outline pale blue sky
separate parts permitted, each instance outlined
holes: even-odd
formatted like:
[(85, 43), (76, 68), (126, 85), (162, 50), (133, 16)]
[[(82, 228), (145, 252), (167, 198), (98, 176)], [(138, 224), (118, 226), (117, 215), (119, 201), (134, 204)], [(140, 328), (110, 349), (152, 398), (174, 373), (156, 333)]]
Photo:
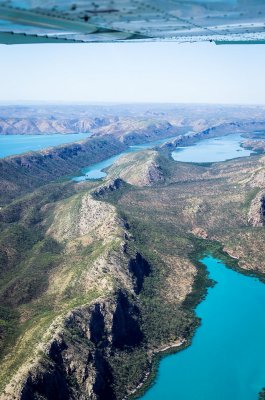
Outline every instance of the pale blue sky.
[(0, 46), (0, 101), (11, 102), (27, 101), (70, 102), (184, 102), (265, 104), (265, 46), (259, 45), (218, 46), (208, 43), (180, 44), (172, 42), (154, 42), (150, 43), (89, 44)]

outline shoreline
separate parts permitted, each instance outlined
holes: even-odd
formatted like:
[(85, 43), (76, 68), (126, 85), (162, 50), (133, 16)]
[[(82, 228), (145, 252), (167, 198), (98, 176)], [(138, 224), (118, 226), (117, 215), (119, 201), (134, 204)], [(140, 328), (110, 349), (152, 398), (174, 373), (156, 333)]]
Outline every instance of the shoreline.
[(129, 392), (124, 398), (124, 400), (130, 399), (130, 397), (136, 394), (139, 389), (141, 389), (146, 382), (150, 376), (152, 371), (153, 365), (153, 361), (152, 359), (157, 355), (162, 356), (162, 353), (166, 352), (175, 348), (181, 347), (187, 343), (187, 339), (182, 338), (162, 348), (157, 348), (159, 349), (153, 350), (150, 354), (150, 367), (148, 371), (146, 371), (142, 380), (137, 386), (137, 387)]
[[(153, 351), (151, 356), (150, 363), (152, 363), (149, 370), (145, 373), (142, 381), (135, 389), (130, 392), (129, 397), (125, 396), (124, 400), (129, 400), (131, 395), (133, 395), (146, 384), (148, 378), (152, 378), (151, 375), (154, 370), (155, 372), (155, 378), (157, 375), (157, 369), (162, 357), (163, 357), (163, 353), (169, 351), (167, 350), (172, 350), (172, 354), (176, 354), (180, 351), (191, 345), (194, 334), (197, 329), (197, 326), (190, 339), (181, 338), (181, 339), (166, 346)], [(235, 262), (238, 265), (239, 257), (231, 256), (224, 248), (216, 250), (218, 254), (212, 254), (216, 251), (209, 252), (205, 251), (204, 256), (206, 253), (220, 262), (224, 264), (225, 268), (232, 270), (240, 275), (244, 275), (250, 278), (258, 278), (261, 283), (265, 284), (265, 279), (258, 275), (256, 271), (245, 270), (241, 268), (237, 265), (235, 266)], [(145, 394), (152, 386), (154, 382), (151, 381), (148, 385), (146, 389), (142, 394), (140, 391), (139, 396), (132, 397), (132, 399), (141, 399)], [(263, 387), (260, 391), (258, 395), (260, 400), (265, 400), (265, 390)], [(152, 360), (157, 354), (159, 358), (156, 360)], [(197, 263), (203, 263), (200, 259)], [(178, 348), (178, 350), (174, 351), (175, 348)], [(169, 353), (164, 355), (170, 355), (170, 351)]]

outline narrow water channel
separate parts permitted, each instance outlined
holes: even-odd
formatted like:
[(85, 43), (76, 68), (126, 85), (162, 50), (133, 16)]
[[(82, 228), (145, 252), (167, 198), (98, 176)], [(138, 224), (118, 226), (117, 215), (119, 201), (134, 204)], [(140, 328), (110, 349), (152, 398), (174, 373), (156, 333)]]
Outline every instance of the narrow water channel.
[[(190, 146), (182, 147), (177, 148), (172, 154), (173, 159), (177, 161), (192, 162), (214, 162), (223, 161), (239, 157), (246, 157), (253, 153), (252, 151), (245, 149), (240, 146), (240, 142), (243, 141), (243, 137), (239, 134), (232, 134), (226, 136), (202, 140)], [(109, 167), (118, 159), (123, 155), (127, 153), (139, 151), (161, 145), (174, 138), (175, 137), (170, 137), (134, 146), (130, 146), (129, 149), (119, 154), (100, 162), (89, 166), (82, 169), (80, 176), (74, 177), (73, 180), (78, 182), (86, 180), (100, 179), (105, 177), (108, 174), (103, 170)]]
[(216, 281), (216, 285), (210, 289), (204, 301), (197, 306), (196, 313), (202, 320), (202, 324), (197, 330), (190, 347), (178, 353), (164, 357), (160, 363), (156, 382), (141, 399), (148, 400), (257, 400), (259, 393), (265, 384), (265, 285), (255, 278), (246, 276), (231, 270), (215, 258), (208, 256), (201, 260), (208, 270), (210, 278)]
[(126, 150), (118, 154), (107, 159), (89, 166), (82, 169), (80, 176), (74, 177), (73, 180), (77, 182), (88, 180), (99, 179), (103, 178), (108, 174), (103, 170), (114, 164), (114, 162), (120, 158), (123, 155), (133, 152), (137, 152), (145, 149), (149, 149), (163, 144), (170, 140), (171, 140), (175, 137), (169, 137), (142, 144), (131, 146)]

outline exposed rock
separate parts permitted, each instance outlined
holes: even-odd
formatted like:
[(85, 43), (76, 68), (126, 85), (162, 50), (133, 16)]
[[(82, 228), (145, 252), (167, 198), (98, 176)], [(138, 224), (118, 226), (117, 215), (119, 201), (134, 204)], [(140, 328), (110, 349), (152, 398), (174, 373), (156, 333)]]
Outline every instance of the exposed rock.
[[(55, 210), (52, 222), (47, 234), (62, 242), (68, 242), (72, 253), (71, 243), (82, 240), (84, 244), (100, 240), (105, 245), (95, 259), (87, 265), (83, 257), (82, 271), (78, 272), (78, 280), (74, 276), (72, 267), (70, 277), (66, 279), (67, 268), (63, 265), (51, 275), (48, 289), (46, 291), (47, 296), (62, 296), (66, 285), (70, 284), (71, 290), (78, 290), (81, 296), (92, 290), (104, 291), (105, 297), (83, 306), (74, 308), (66, 315), (61, 315), (57, 323), (52, 324), (33, 350), (29, 360), (23, 363), (14, 375), (0, 398), (4, 400), (14, 399), (21, 400), (89, 399), (94, 400), (117, 399), (113, 392), (114, 379), (110, 364), (111, 356), (118, 351), (131, 351), (141, 345), (144, 338), (141, 328), (141, 312), (135, 296), (142, 288), (144, 277), (148, 275), (151, 267), (139, 252), (132, 258), (124, 249), (126, 232), (123, 224), (119, 219), (115, 209), (112, 205), (93, 199), (89, 193), (82, 192), (65, 201), (59, 202)], [(115, 251), (112, 247), (116, 240), (118, 246)]]
[(144, 152), (132, 153), (127, 154), (117, 160), (109, 170), (109, 175), (112, 177), (119, 177), (124, 181), (130, 184), (137, 186), (151, 186), (157, 183), (165, 181), (165, 178), (162, 169), (157, 160), (157, 152), (153, 150), (149, 150)]
[(253, 225), (254, 227), (263, 226), (265, 225), (265, 191), (260, 191), (262, 192), (258, 193), (256, 197), (252, 200), (248, 215), (248, 220), (249, 224)]
[(251, 187), (255, 188), (257, 187), (262, 189), (265, 188), (265, 172), (264, 167), (263, 169), (259, 169), (259, 171), (257, 171), (250, 181), (250, 183), (249, 181)]
[(223, 251), (227, 253), (231, 258), (238, 260), (240, 259), (240, 257), (238, 253), (240, 253), (236, 250), (238, 249), (231, 249), (227, 247), (223, 247)]
[(41, 398), (41, 399), (60, 400), (66, 400), (70, 399), (70, 396), (67, 384), (66, 378), (63, 374), (59, 367), (55, 367), (51, 362), (48, 369), (46, 365), (44, 372), (37, 371), (29, 375), (20, 395), (21, 396), (15, 397), (21, 400), (35, 400)]
[(162, 169), (161, 169), (160, 165), (156, 162), (149, 162), (146, 169), (146, 174), (142, 181), (142, 185), (144, 186), (148, 186), (158, 182), (164, 181), (165, 180)]
[(133, 347), (139, 345), (143, 339), (143, 335), (140, 329), (139, 321), (140, 313), (139, 308), (135, 305), (129, 302), (129, 301), (125, 294), (119, 290), (117, 298), (117, 304), (116, 309), (113, 315), (112, 334), (112, 343), (114, 347), (121, 349), (127, 347)]
[(119, 290), (113, 297), (83, 308), (72, 311), (65, 320), (62, 329), (51, 341), (44, 350), (45, 356), (41, 362), (30, 370), (22, 385), (22, 389), (13, 395), (12, 399), (29, 400), (43, 399), (47, 400), (84, 399), (98, 400), (115, 399), (112, 387), (113, 383), (113, 377), (108, 360), (110, 352), (114, 352), (127, 346), (138, 346), (142, 341), (143, 337), (139, 324), (140, 312), (138, 308), (128, 297), (125, 292)]
[(88, 193), (81, 195), (75, 195), (66, 202), (59, 203), (54, 212), (54, 220), (46, 233), (59, 241), (69, 240), (69, 239), (73, 240), (77, 239), (87, 243), (91, 242), (93, 239), (111, 241), (115, 238), (121, 236), (121, 230), (122, 224), (118, 217), (114, 206), (104, 202), (100, 202), (92, 198), (93, 197)]
[(139, 294), (143, 286), (144, 280), (144, 278), (150, 274), (151, 270), (151, 265), (143, 258), (141, 254), (137, 252), (136, 256), (135, 258), (130, 260), (129, 265), (129, 269), (132, 274), (133, 274), (134, 280), (134, 289), (136, 294)]
[(196, 228), (192, 229), (192, 233), (196, 236), (197, 236), (203, 239), (207, 239), (208, 238), (208, 234), (207, 233), (204, 229), (198, 227), (194, 227)]
[(126, 145), (136, 145), (144, 142), (148, 142), (165, 137), (169, 137), (174, 135), (181, 129), (177, 126), (173, 126), (168, 120), (161, 119), (139, 118), (129, 117), (119, 117), (119, 119), (115, 121), (96, 130), (95, 134), (100, 136), (112, 134), (116, 137)]
[(196, 267), (189, 261), (187, 259), (174, 256), (162, 256), (163, 260), (168, 268), (168, 275), (164, 286), (162, 289), (165, 300), (173, 304), (179, 303), (184, 301), (188, 294), (192, 292), (194, 280), (197, 273)]
[(124, 185), (124, 181), (122, 179), (118, 178), (115, 179), (107, 182), (107, 184), (100, 186), (93, 192), (93, 195), (97, 197), (101, 197), (109, 193), (117, 190), (123, 186)]

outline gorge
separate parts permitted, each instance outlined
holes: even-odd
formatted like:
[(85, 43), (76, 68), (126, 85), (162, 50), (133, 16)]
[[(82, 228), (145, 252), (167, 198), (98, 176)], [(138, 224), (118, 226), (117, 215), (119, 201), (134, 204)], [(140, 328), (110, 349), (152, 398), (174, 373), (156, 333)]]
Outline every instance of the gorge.
[[(157, 383), (142, 398), (159, 398), (168, 386), (168, 398), (177, 395), (186, 400), (194, 399), (194, 392), (188, 393), (177, 383), (175, 367), (183, 372), (182, 380), (189, 379), (196, 383), (196, 367), (202, 356), (196, 355), (196, 344), (199, 339), (213, 345), (210, 350), (218, 357), (216, 341), (210, 338), (213, 328), (207, 326), (207, 308), (211, 314), (211, 321), (217, 323), (215, 331), (224, 338), (223, 347), (233, 346), (240, 353), (243, 349), (233, 345), (238, 333), (231, 326), (236, 313), (247, 324), (243, 330), (247, 335), (247, 325), (251, 330), (257, 346), (263, 331), (255, 329), (258, 322), (253, 320), (248, 324), (249, 307), (238, 302), (248, 289), (257, 293), (247, 305), (262, 310), (263, 283), (225, 268), (224, 264), (242, 273), (264, 278), (265, 268), (263, 255), (264, 239), (263, 220), (260, 216), (258, 225), (254, 224), (262, 211), (258, 200), (265, 188), (265, 164), (263, 154), (244, 153), (245, 157), (237, 157), (238, 151), (232, 152), (231, 160), (207, 163), (191, 163), (174, 161), (171, 156), (176, 138), (166, 137), (144, 144), (128, 152), (128, 145), (110, 135), (88, 138), (86, 141), (1, 159), (0, 260), (1, 336), (1, 370), (0, 375), (1, 399), (35, 399), (39, 397), (49, 400), (60, 398), (122, 399), (141, 395), (154, 380), (157, 355), (165, 349), (177, 351), (176, 344), (183, 344), (186, 349), (162, 361)], [(247, 362), (248, 370), (241, 359), (242, 373), (233, 377), (236, 367), (229, 371), (221, 363), (218, 378), (206, 393), (203, 379), (191, 388), (196, 390), (196, 395), (211, 399), (220, 382), (225, 382), (228, 371), (234, 385), (233, 399), (241, 399), (241, 387), (248, 399), (256, 398), (264, 385), (262, 378), (263, 358), (261, 349), (259, 362)], [(71, 179), (81, 168), (103, 161), (103, 167), (109, 166), (101, 180), (84, 180), (76, 182)], [(178, 361), (192, 356), (195, 351), (194, 375), (184, 376), (185, 370)], [(223, 317), (220, 310), (213, 319), (216, 303), (234, 305)], [(190, 143), (186, 150), (202, 152), (200, 145)], [(261, 370), (249, 385), (253, 365)], [(218, 143), (226, 147), (231, 139), (227, 133)], [(197, 143), (207, 146), (212, 139), (203, 134), (204, 140)], [(256, 314), (261, 328), (264, 322), (261, 312)], [(249, 343), (250, 357), (258, 352)], [(200, 371), (212, 370), (210, 362)], [(164, 376), (170, 377), (171, 386), (166, 383)], [(208, 266), (209, 278), (202, 262)], [(112, 155), (111, 164), (104, 164)], [(97, 172), (102, 170), (102, 164), (96, 167)], [(245, 345), (243, 337), (237, 344)], [(205, 351), (204, 345), (199, 345), (200, 351)], [(212, 288), (211, 279), (218, 283)], [(243, 382), (249, 386), (246, 391)]]

